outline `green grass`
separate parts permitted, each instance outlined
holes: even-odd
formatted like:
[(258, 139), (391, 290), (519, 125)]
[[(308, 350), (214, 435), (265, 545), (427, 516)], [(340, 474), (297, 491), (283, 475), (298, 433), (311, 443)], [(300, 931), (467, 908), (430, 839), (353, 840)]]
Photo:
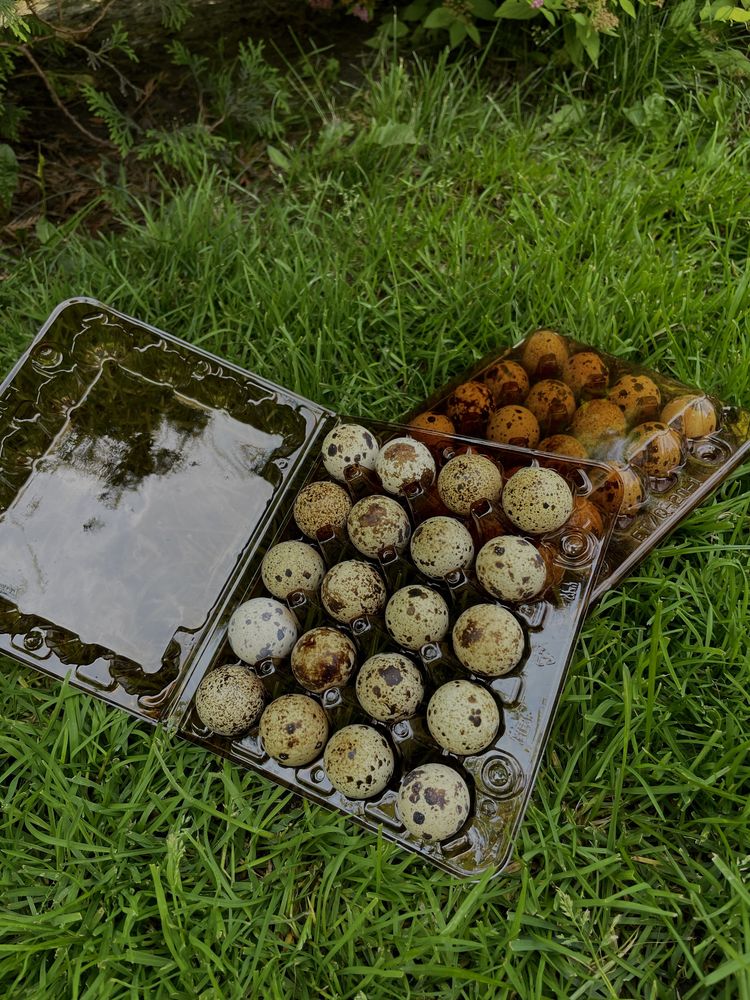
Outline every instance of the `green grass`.
[[(588, 616), (510, 876), (466, 887), (335, 816), (278, 788), (4, 661), (0, 685), (0, 987), (13, 1000), (128, 998), (395, 1000), (431, 998), (750, 998), (750, 686), (748, 556), (750, 477), (745, 467)], [(212, 176), (139, 207), (122, 189), (104, 192), (122, 207), (118, 229), (92, 239), (75, 227), (51, 233), (44, 248), (4, 267), (0, 367), (8, 369), (54, 304), (72, 294), (91, 294), (344, 412), (393, 417), (494, 346), (507, 345), (538, 324), (550, 324), (619, 353), (637, 356), (736, 402), (750, 403), (748, 136), (744, 95), (732, 85), (703, 80), (599, 87), (484, 88), (462, 68), (388, 66), (335, 110), (313, 86), (302, 98), (322, 120), (309, 136), (281, 148), (289, 167), (261, 197)], [(414, 142), (384, 147), (392, 124), (409, 125)]]

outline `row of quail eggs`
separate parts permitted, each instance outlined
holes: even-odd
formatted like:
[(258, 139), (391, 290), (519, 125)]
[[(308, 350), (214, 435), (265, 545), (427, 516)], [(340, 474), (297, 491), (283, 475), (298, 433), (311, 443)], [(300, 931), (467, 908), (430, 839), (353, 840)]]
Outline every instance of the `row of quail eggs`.
[[(504, 516), (517, 530), (533, 536), (558, 529), (574, 509), (572, 493), (564, 479), (551, 469), (521, 468), (504, 485), (498, 465), (484, 455), (468, 453), (449, 459), (438, 474), (432, 451), (416, 437), (398, 437), (380, 448), (372, 432), (356, 424), (340, 424), (326, 437), (321, 454), (330, 479), (312, 482), (299, 493), (293, 508), (294, 522), (308, 541), (280, 541), (266, 552), (260, 574), (271, 596), (253, 598), (236, 609), (229, 623), (228, 642), (241, 663), (223, 665), (206, 675), (196, 695), (196, 711), (202, 723), (219, 735), (234, 738), (244, 735), (259, 720), (259, 734), (267, 754), (283, 765), (295, 768), (311, 764), (323, 753), (323, 766), (333, 787), (350, 800), (380, 795), (393, 778), (396, 760), (388, 739), (372, 725), (346, 725), (329, 737), (328, 716), (314, 696), (347, 684), (356, 673), (355, 692), (363, 711), (378, 723), (391, 723), (415, 716), (426, 694), (422, 674), (412, 658), (425, 643), (443, 641), (450, 628), (449, 605), (436, 587), (416, 583), (402, 587), (389, 597), (383, 574), (371, 563), (386, 549), (409, 550), (414, 567), (436, 584), (452, 573), (474, 566), (477, 579), (491, 597), (512, 603), (531, 599), (545, 590), (547, 566), (534, 541), (515, 534), (495, 537), (475, 554), (473, 537), (461, 520), (479, 499), (501, 504)], [(439, 686), (430, 697), (425, 714), (429, 731), (437, 746), (458, 756), (480, 753), (495, 741), (502, 722), (494, 696), (477, 680), (455, 679)], [(406, 774), (399, 787), (398, 814), (406, 829), (418, 839), (437, 841), (453, 835), (469, 817), (470, 794), (463, 776), (447, 765), (426, 763)], [(518, 665), (524, 653), (524, 633), (516, 617), (500, 604), (486, 602), (467, 608), (452, 628), (452, 649), (469, 673), (488, 678), (504, 675)], [(364, 616), (383, 616), (387, 632), (400, 651), (377, 652), (357, 668), (357, 647), (342, 627)], [(415, 482), (427, 490), (435, 483), (442, 503), (454, 516), (436, 516), (420, 522), (412, 534), (410, 519), (399, 500)], [(267, 660), (288, 660), (296, 683), (308, 693), (281, 694), (264, 708), (266, 694), (262, 681), (251, 668)], [(297, 617), (283, 601), (300, 592), (317, 596), (334, 625), (317, 626), (300, 635)], [(346, 537), (365, 559), (347, 559), (328, 568), (314, 542), (331, 530)], [(343, 484), (352, 465), (374, 472), (384, 491), (353, 502)]]

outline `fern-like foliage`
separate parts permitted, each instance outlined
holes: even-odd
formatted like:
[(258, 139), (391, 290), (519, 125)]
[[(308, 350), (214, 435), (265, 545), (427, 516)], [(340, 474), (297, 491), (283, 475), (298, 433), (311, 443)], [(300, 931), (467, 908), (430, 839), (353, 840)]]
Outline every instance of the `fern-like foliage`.
[(126, 156), (133, 147), (136, 128), (131, 118), (117, 107), (110, 95), (98, 90), (90, 83), (83, 83), (81, 89), (90, 111), (102, 120), (106, 127), (111, 140), (122, 157)]

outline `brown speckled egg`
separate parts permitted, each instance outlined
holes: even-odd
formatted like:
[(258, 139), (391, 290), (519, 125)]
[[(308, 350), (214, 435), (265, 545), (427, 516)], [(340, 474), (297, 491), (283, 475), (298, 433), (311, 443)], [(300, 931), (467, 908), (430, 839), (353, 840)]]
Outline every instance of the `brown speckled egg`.
[(558, 434), (546, 438), (538, 444), (538, 449), (545, 452), (581, 459), (587, 458), (587, 451), (581, 442), (573, 436), (565, 434)]
[(369, 715), (380, 722), (393, 722), (408, 718), (415, 714), (424, 695), (424, 687), (420, 671), (410, 659), (399, 653), (377, 653), (364, 663), (357, 677), (356, 684), (356, 694), (362, 708)]
[(525, 407), (534, 414), (542, 433), (549, 434), (566, 426), (571, 420), (576, 409), (576, 402), (572, 390), (563, 382), (552, 379), (545, 379), (536, 383), (529, 392), (525, 402)]
[(398, 502), (389, 497), (376, 495), (366, 497), (356, 503), (349, 514), (347, 522), (349, 536), (354, 546), (363, 554), (374, 559), (387, 546), (392, 546), (399, 552), (403, 550), (408, 542), (411, 530), (407, 514)]
[(295, 500), (293, 512), (295, 523), (307, 537), (315, 538), (319, 530), (329, 527), (338, 532), (344, 528), (352, 503), (348, 493), (339, 485), (326, 481), (310, 483), (302, 489)]
[(288, 694), (275, 699), (266, 708), (260, 720), (259, 732), (265, 751), (279, 763), (292, 767), (308, 764), (317, 758), (325, 745), (328, 734), (328, 724), (325, 712), (317, 702), (307, 696), (299, 694)]
[(524, 447), (533, 448), (538, 444), (540, 437), (540, 428), (537, 420), (533, 413), (525, 407), (513, 405), (502, 407), (494, 413), (487, 424), (486, 437), (492, 441)]
[(494, 677), (505, 675), (519, 664), (524, 652), (524, 634), (518, 621), (507, 609), (495, 604), (477, 604), (462, 613), (457, 620), (452, 631), (452, 639), (454, 651), (460, 662), (469, 670), (479, 675)]
[(717, 426), (717, 417), (714, 405), (706, 396), (698, 395), (683, 395), (672, 400), (666, 404), (661, 413), (661, 421), (677, 430), (690, 439), (702, 438), (714, 432)]
[(345, 482), (345, 470), (355, 464), (368, 469), (374, 469), (378, 451), (378, 443), (373, 434), (366, 428), (357, 424), (342, 423), (333, 428), (324, 439), (321, 450), (326, 471), (335, 479)]
[(597, 451), (605, 452), (609, 448), (617, 445), (617, 440), (626, 433), (627, 423), (624, 415), (618, 406), (606, 399), (594, 399), (582, 404), (576, 412), (571, 423), (570, 431), (580, 441), (590, 454)]
[(412, 560), (417, 569), (430, 578), (441, 579), (458, 570), (463, 570), (471, 564), (474, 554), (474, 547), (471, 535), (465, 526), (455, 518), (442, 516), (428, 518), (418, 526), (413, 535), (410, 549)]
[(609, 371), (605, 361), (594, 351), (583, 351), (574, 355), (567, 360), (563, 368), (562, 378), (571, 389), (577, 398), (597, 397), (606, 395), (609, 378)]
[(523, 532), (536, 535), (557, 530), (566, 522), (573, 510), (573, 497), (569, 486), (563, 477), (551, 469), (530, 466), (519, 470), (507, 481), (502, 498), (502, 506), (506, 515), (513, 524)]
[(274, 597), (284, 600), (291, 594), (300, 591), (310, 593), (318, 590), (325, 574), (325, 565), (318, 551), (311, 546), (299, 541), (285, 541), (274, 545), (266, 554), (262, 562), (261, 572), (264, 585)]
[(559, 377), (569, 354), (565, 339), (560, 334), (548, 329), (539, 329), (530, 335), (524, 344), (521, 360), (521, 364), (531, 379), (544, 378), (555, 378)]
[(641, 468), (646, 475), (654, 477), (663, 477), (681, 464), (683, 459), (682, 437), (676, 430), (660, 422), (650, 421), (640, 425), (632, 431), (626, 454), (629, 461)]
[(503, 535), (495, 538), (485, 544), (477, 555), (476, 572), (480, 584), (494, 597), (513, 602), (521, 602), (537, 596), (545, 587), (547, 578), (547, 567), (544, 559), (534, 544), (525, 538), (512, 535)]
[(300, 637), (295, 645), (291, 655), (291, 666), (294, 676), (300, 685), (311, 692), (320, 693), (330, 688), (343, 686), (348, 682), (356, 667), (357, 655), (356, 648), (351, 639), (336, 628), (322, 626), (311, 629)]
[(591, 533), (598, 537), (602, 536), (604, 532), (604, 523), (599, 509), (587, 498), (577, 495), (574, 499), (574, 509), (567, 523), (569, 528), (574, 528), (586, 533)]
[(426, 435), (420, 439), (419, 430), (433, 431), (439, 434), (445, 434), (452, 435), (456, 433), (456, 429), (451, 419), (447, 416), (441, 413), (429, 411), (418, 415), (410, 421), (409, 427), (414, 429), (414, 435), (428, 445), (438, 440), (431, 435)]
[(484, 372), (482, 376), (484, 383), (489, 389), (496, 407), (522, 403), (529, 390), (529, 379), (523, 367), (515, 361), (500, 361), (493, 365)]
[(447, 414), (460, 433), (474, 435), (481, 432), (486, 424), (493, 409), (492, 395), (490, 389), (483, 384), (475, 381), (469, 381), (457, 387), (451, 395), (446, 406)]
[(482, 685), (467, 680), (459, 679), (442, 684), (433, 694), (428, 704), (426, 716), (428, 727), (433, 738), (442, 748), (459, 755), (469, 755), (479, 753), (494, 741), (500, 726), (500, 714), (494, 698)]
[(494, 503), (499, 499), (502, 488), (502, 476), (495, 463), (485, 456), (474, 453), (466, 453), (451, 459), (442, 469), (438, 477), (438, 492), (444, 505), (454, 513), (464, 516), (469, 515), (473, 504), (481, 500), (488, 500)]
[(411, 651), (418, 651), (425, 643), (438, 642), (443, 639), (448, 630), (450, 621), (448, 606), (441, 595), (428, 587), (420, 585), (409, 585), (395, 592), (387, 604), (385, 615), (385, 623), (388, 631), (398, 645)]
[(390, 440), (381, 450), (376, 461), (376, 470), (386, 492), (401, 495), (407, 486), (418, 483), (426, 489), (434, 482), (436, 471), (435, 462), (428, 448), (422, 442), (410, 437), (400, 437)]
[(243, 664), (227, 664), (214, 669), (204, 677), (196, 693), (195, 702), (196, 712), (202, 724), (220, 736), (235, 737), (246, 733), (261, 713), (264, 699), (264, 687), (259, 678)]
[(660, 389), (649, 377), (642, 375), (624, 375), (610, 388), (609, 399), (621, 409), (628, 423), (636, 423), (646, 420), (655, 420), (658, 416), (661, 398)]
[(603, 484), (592, 493), (592, 499), (596, 505), (610, 514), (626, 516), (632, 515), (646, 500), (646, 489), (639, 473), (628, 465), (616, 464), (612, 474), (607, 477)]
[(471, 803), (469, 789), (460, 774), (446, 765), (435, 763), (427, 763), (409, 772), (402, 780), (397, 801), (397, 813), (407, 832), (416, 838), (428, 842), (440, 842), (456, 834), (468, 818)]
[(387, 593), (385, 584), (379, 573), (367, 562), (356, 560), (347, 560), (333, 566), (326, 575), (321, 586), (321, 599), (326, 612), (337, 621), (346, 624), (360, 617), (379, 614), (385, 604)]
[(385, 789), (393, 773), (395, 761), (393, 753), (385, 737), (375, 729), (367, 725), (354, 724), (342, 728), (331, 737), (324, 751), (324, 767), (332, 786), (348, 798), (358, 800), (369, 798), (379, 794)]

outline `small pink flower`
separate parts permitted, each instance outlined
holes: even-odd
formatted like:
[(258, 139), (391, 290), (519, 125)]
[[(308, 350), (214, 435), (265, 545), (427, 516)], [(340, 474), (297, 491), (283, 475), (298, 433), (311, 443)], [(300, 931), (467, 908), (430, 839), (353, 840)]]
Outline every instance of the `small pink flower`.
[(355, 16), (361, 20), (365, 22), (369, 22), (371, 15), (370, 11), (365, 7), (361, 5), (357, 5), (351, 8), (351, 13)]
[(540, 9), (544, 4), (544, 0), (531, 0), (530, 6), (534, 9)]

